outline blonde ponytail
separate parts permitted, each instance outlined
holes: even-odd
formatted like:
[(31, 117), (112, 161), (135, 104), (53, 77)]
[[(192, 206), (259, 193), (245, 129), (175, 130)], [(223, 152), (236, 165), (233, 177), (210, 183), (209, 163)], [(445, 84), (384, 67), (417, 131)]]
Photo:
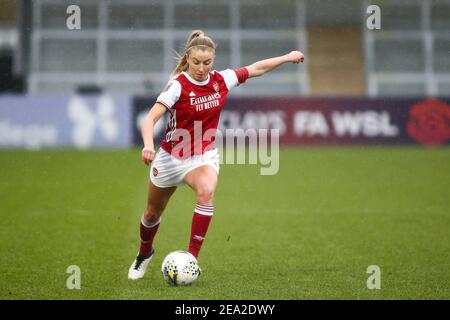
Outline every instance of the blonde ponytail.
[(191, 32), (186, 41), (184, 49), (184, 52), (181, 56), (177, 51), (176, 54), (177, 67), (171, 72), (171, 78), (184, 71), (187, 71), (188, 68), (187, 57), (188, 52), (193, 48), (204, 50), (211, 50), (215, 51), (216, 46), (212, 39), (206, 36), (202, 30), (195, 30)]

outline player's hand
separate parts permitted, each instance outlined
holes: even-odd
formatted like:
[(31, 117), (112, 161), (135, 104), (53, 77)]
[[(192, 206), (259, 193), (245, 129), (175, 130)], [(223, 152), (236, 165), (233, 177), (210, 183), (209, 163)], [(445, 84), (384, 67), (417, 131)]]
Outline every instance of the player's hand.
[(145, 146), (142, 150), (141, 156), (142, 162), (143, 160), (146, 165), (149, 165), (154, 158), (156, 153), (154, 148)]
[(302, 52), (298, 51), (292, 51), (288, 54), (287, 55), (288, 59), (290, 62), (298, 64), (299, 63), (304, 61), (304, 54)]

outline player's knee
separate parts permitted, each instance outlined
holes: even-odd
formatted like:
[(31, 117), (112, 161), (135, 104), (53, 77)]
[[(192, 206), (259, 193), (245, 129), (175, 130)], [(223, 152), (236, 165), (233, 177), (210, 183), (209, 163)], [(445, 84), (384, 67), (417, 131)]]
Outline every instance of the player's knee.
[(214, 188), (208, 186), (205, 186), (198, 188), (196, 194), (198, 203), (203, 204), (211, 203), (213, 199), (214, 195)]
[(144, 212), (144, 217), (145, 221), (149, 224), (153, 224), (157, 222), (162, 214), (163, 208), (155, 207), (157, 206), (150, 206), (152, 205), (148, 206)]

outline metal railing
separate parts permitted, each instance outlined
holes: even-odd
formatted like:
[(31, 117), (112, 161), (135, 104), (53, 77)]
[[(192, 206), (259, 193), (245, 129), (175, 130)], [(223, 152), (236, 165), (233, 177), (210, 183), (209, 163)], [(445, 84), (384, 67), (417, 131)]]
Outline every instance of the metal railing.
[[(299, 49), (306, 52), (307, 40), (305, 25), (306, 6), (303, 1), (277, 3), (282, 14), (290, 13), (289, 20), (277, 18), (276, 12), (261, 21), (253, 20), (250, 14), (252, 10), (271, 9), (271, 1), (217, 0), (204, 9), (205, 2), (194, 0), (160, 0), (154, 1), (140, 0), (122, 1), (110, 0), (73, 1), (69, 3), (79, 5), (81, 10), (81, 30), (67, 30), (65, 21), (68, 16), (65, 11), (68, 3), (52, 0), (35, 0), (33, 4), (33, 29), (31, 37), (31, 71), (28, 77), (29, 91), (33, 93), (54, 92), (74, 92), (79, 85), (96, 85), (106, 90), (131, 94), (156, 94), (162, 89), (175, 65), (174, 50), (179, 50), (191, 30), (206, 25), (204, 30), (218, 43), (216, 68), (239, 67), (260, 59), (268, 58), (272, 54), (284, 54), (286, 50)], [(307, 95), (309, 91), (307, 64), (279, 69), (263, 81), (257, 79), (250, 84), (236, 89), (232, 94), (239, 95)], [(190, 18), (204, 17), (205, 23)], [(222, 12), (214, 13), (214, 8)], [(214, 30), (207, 27), (215, 25)], [(135, 18), (128, 15), (137, 14)], [(195, 13), (198, 17), (190, 17)]]
[[(363, 17), (367, 16), (365, 9), (370, 5), (377, 4), (381, 9), (381, 30), (369, 30), (365, 25), (365, 20), (363, 19), (365, 58), (366, 72), (367, 94), (372, 97), (387, 95), (388, 96), (448, 96), (450, 85), (450, 0), (407, 0), (371, 1), (365, 0), (363, 4)], [(442, 50), (437, 46), (441, 43), (448, 43), (447, 50)], [(444, 63), (437, 63), (443, 59)]]

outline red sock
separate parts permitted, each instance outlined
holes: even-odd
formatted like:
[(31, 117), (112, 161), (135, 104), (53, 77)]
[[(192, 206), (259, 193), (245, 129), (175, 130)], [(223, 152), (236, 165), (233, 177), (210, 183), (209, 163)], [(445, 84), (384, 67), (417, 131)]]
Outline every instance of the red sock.
[(146, 224), (143, 217), (142, 217), (140, 225), (140, 235), (141, 241), (139, 255), (145, 256), (146, 257), (150, 256), (153, 244), (153, 240), (158, 229), (160, 223), (160, 219), (155, 223), (151, 225)]
[(214, 207), (210, 206), (201, 205), (197, 204), (195, 210), (192, 221), (191, 232), (189, 247), (189, 252), (197, 258), (208, 229), (209, 224), (212, 218)]

